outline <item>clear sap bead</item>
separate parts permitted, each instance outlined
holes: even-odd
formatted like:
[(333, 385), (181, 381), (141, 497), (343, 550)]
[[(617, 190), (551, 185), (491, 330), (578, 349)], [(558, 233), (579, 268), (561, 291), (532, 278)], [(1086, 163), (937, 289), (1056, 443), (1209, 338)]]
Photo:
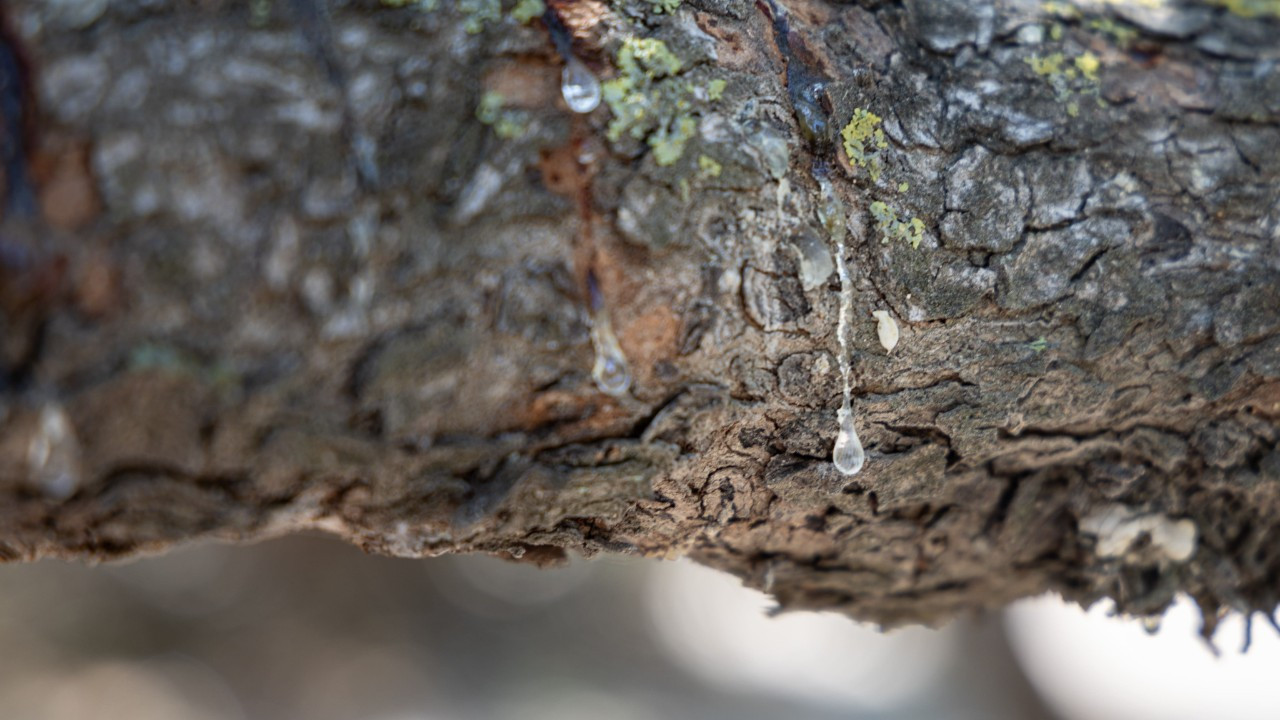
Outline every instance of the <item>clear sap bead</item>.
[(833, 451), (833, 462), (838, 470), (846, 475), (854, 475), (861, 470), (865, 461), (865, 454), (853, 424), (853, 414), (847, 405), (840, 408), (838, 412), (839, 429)]
[(624, 396), (629, 389), (631, 382), (628, 363), (606, 318), (597, 318), (592, 329), (592, 338), (595, 349), (595, 360), (592, 373), (595, 382), (600, 391), (613, 396)]
[(562, 95), (569, 108), (576, 113), (585, 114), (594, 111), (599, 105), (601, 101), (601, 86), (598, 79), (582, 61), (574, 57), (570, 57), (562, 71)]
[(48, 404), (41, 411), (36, 431), (28, 444), (27, 461), (34, 482), (46, 496), (56, 499), (65, 499), (76, 491), (80, 483), (80, 445), (69, 418), (61, 406), (57, 404)]
[(790, 239), (798, 257), (799, 273), (801, 284), (804, 290), (811, 291), (823, 285), (835, 269), (831, 254), (825, 245), (814, 233), (806, 231)]
[(838, 246), (843, 244), (847, 233), (846, 215), (843, 203), (827, 177), (818, 177), (817, 182), (820, 190), (819, 199), (816, 209), (817, 218), (833, 242)]
[(628, 391), (631, 380), (628, 367), (625, 359), (622, 355), (603, 352), (597, 352), (593, 373), (593, 377), (599, 389), (604, 393), (615, 396), (622, 396)]

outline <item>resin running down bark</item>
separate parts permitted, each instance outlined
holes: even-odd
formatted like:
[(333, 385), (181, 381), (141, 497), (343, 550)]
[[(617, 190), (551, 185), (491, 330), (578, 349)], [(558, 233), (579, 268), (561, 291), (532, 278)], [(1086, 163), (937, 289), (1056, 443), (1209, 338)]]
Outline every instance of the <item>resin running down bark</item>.
[(840, 472), (850, 476), (859, 473), (865, 462), (865, 452), (855, 428), (852, 407), (852, 370), (850, 338), (854, 293), (845, 258), (847, 253), (845, 242), (847, 231), (844, 206), (836, 194), (825, 171), (814, 172), (820, 195), (818, 218), (829, 234), (832, 242), (840, 288), (837, 330), (838, 360), (841, 378), (841, 403), (837, 413), (837, 432), (832, 454), (833, 463)]
[(590, 305), (591, 338), (595, 351), (592, 375), (600, 391), (612, 396), (624, 396), (631, 386), (631, 377), (626, 358), (621, 349), (615, 334), (596, 279), (593, 272), (588, 271), (588, 289)]
[[(0, 557), (115, 559), (204, 538), (244, 540), (320, 528), (375, 552), (414, 557), (480, 551), (545, 566), (573, 554), (686, 555), (769, 591), (784, 609), (830, 609), (882, 624), (932, 623), (1050, 590), (1082, 603), (1113, 597), (1121, 613), (1153, 619), (1182, 591), (1204, 608), (1208, 634), (1222, 611), (1271, 612), (1280, 597), (1280, 92), (1273, 15), (1241, 18), (1225, 7), (963, 2), (549, 0), (543, 17), (532, 3), (270, 3), (115, 0), (110, 3), (9, 1), (5, 57), (29, 60), (28, 92), (6, 94), (4, 127), (30, 129), (6, 150), (6, 196), (26, 177), (34, 211), (0, 218)], [(598, 79), (601, 97), (573, 70), (572, 57)]]

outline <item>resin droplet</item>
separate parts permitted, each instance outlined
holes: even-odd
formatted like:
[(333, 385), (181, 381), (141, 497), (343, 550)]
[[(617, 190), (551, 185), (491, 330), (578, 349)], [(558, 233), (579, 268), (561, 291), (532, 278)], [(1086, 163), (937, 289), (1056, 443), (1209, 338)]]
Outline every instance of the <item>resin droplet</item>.
[(52, 403), (45, 406), (40, 413), (35, 434), (31, 437), (27, 450), (27, 463), (34, 482), (45, 495), (54, 499), (65, 499), (76, 491), (80, 483), (80, 445), (69, 418), (60, 405)]
[(583, 62), (575, 57), (569, 57), (565, 66), (562, 71), (562, 95), (569, 108), (576, 113), (585, 114), (594, 111), (600, 104), (602, 95), (599, 80)]
[(796, 252), (799, 268), (799, 274), (802, 287), (806, 291), (811, 291), (823, 285), (834, 270), (834, 264), (830, 253), (820, 238), (806, 229), (790, 239)]
[(593, 368), (593, 379), (601, 391), (612, 396), (624, 396), (632, 383), (628, 365), (607, 318), (599, 313), (593, 320), (591, 335), (595, 351), (595, 362)]
[(887, 311), (882, 310), (872, 311), (872, 314), (877, 320), (877, 328), (879, 341), (886, 351), (891, 352), (899, 341), (899, 330), (897, 324)]
[(847, 223), (844, 205), (828, 178), (824, 176), (817, 176), (816, 180), (820, 191), (819, 200), (815, 209), (818, 220), (827, 232), (833, 243), (839, 246), (843, 245), (847, 232)]
[(858, 473), (862, 468), (865, 461), (865, 454), (861, 443), (854, 428), (853, 415), (850, 407), (846, 404), (839, 409), (837, 416), (839, 428), (833, 451), (833, 462), (838, 470), (846, 475), (853, 475)]

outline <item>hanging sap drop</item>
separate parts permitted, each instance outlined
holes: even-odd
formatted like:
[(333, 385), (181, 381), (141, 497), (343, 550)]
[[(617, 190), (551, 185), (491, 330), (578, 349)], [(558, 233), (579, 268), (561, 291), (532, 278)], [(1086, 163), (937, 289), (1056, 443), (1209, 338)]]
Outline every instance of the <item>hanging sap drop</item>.
[(600, 391), (616, 397), (625, 395), (629, 389), (631, 382), (628, 364), (607, 319), (603, 317), (596, 317), (591, 333), (595, 351), (595, 360), (592, 373), (595, 382)]
[(50, 403), (43, 408), (40, 414), (36, 431), (28, 443), (27, 464), (33, 480), (40, 490), (48, 497), (59, 500), (68, 498), (78, 489), (81, 477), (81, 450), (79, 441), (69, 418), (62, 406), (56, 403)]
[(865, 454), (853, 424), (853, 414), (848, 404), (843, 404), (837, 414), (839, 428), (833, 451), (833, 462), (838, 470), (846, 475), (853, 475), (858, 473), (862, 468), (865, 461)]
[(619, 355), (598, 352), (593, 370), (593, 377), (599, 389), (604, 393), (615, 396), (620, 396), (626, 393), (630, 385), (630, 377), (625, 358)]
[(578, 58), (570, 56), (567, 61), (562, 71), (562, 95), (569, 108), (576, 113), (585, 114), (594, 111), (600, 104), (602, 95), (600, 82), (587, 66)]

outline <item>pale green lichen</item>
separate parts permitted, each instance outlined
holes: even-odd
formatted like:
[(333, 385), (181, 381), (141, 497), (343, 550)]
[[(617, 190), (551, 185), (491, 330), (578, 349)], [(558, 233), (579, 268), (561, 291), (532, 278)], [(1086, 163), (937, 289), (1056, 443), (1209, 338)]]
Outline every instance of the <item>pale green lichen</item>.
[(1056, 77), (1063, 74), (1064, 55), (1060, 51), (1043, 57), (1035, 55), (1024, 60), (1032, 69), (1035, 73), (1043, 77)]
[(918, 217), (913, 217), (906, 221), (899, 219), (897, 212), (885, 203), (880, 201), (875, 201), (870, 204), (870, 211), (877, 224), (877, 228), (881, 234), (882, 243), (888, 243), (898, 239), (909, 242), (913, 249), (918, 248), (922, 241), (925, 227), (923, 221)]
[[(840, 130), (845, 153), (852, 166), (865, 168), (873, 182), (878, 182), (883, 171), (882, 152), (888, 145), (880, 125), (883, 119), (868, 110), (859, 108), (854, 111), (851, 121)], [(898, 239), (909, 242), (913, 249), (918, 248), (922, 241), (925, 227), (920, 217), (911, 217), (908, 221), (900, 219), (896, 210), (881, 200), (870, 203), (869, 209), (885, 244)], [(901, 180), (895, 186), (899, 193), (906, 193), (910, 188), (910, 183)]]
[[(1128, 47), (1138, 36), (1138, 30), (1107, 17), (1089, 19), (1085, 26), (1111, 38), (1115, 45), (1122, 47)], [(1079, 22), (1084, 19), (1084, 13), (1074, 5), (1069, 3), (1041, 3), (1041, 9), (1054, 17), (1075, 22)], [(1052, 23), (1050, 27), (1050, 40), (1062, 40), (1062, 28), (1061, 23)]]
[(682, 63), (661, 40), (650, 38), (627, 38), (623, 43), (616, 58), (617, 76), (602, 85), (603, 99), (614, 115), (606, 131), (607, 139), (615, 142), (626, 136), (645, 141), (653, 151), (654, 161), (661, 166), (671, 166), (681, 157), (687, 144), (696, 134), (697, 122), (692, 112), (696, 96), (692, 85), (677, 78), (684, 68)]
[(660, 14), (664, 13), (669, 14), (674, 13), (681, 3), (681, 0), (647, 0), (653, 7), (653, 12)]
[(723, 169), (721, 164), (714, 159), (704, 154), (698, 157), (699, 172), (705, 176), (714, 178), (719, 177)]
[(1109, 37), (1115, 45), (1127, 49), (1136, 39), (1138, 35), (1137, 30), (1117, 22), (1110, 18), (1097, 18), (1089, 21), (1088, 27)]
[(1048, 345), (1046, 338), (1043, 336), (1031, 342), (1026, 346), (1034, 352), (1040, 353), (1047, 349)]
[(457, 0), (457, 9), (466, 15), (464, 22), (464, 28), (467, 33), (474, 34), (481, 32), (486, 24), (500, 20), (502, 11), (500, 0)]
[(654, 133), (649, 136), (648, 143), (652, 149), (655, 162), (660, 166), (668, 166), (674, 164), (682, 155), (685, 147), (696, 131), (696, 121), (690, 116), (680, 116), (660, 125)]
[(526, 118), (522, 112), (511, 110), (504, 107), (505, 100), (502, 95), (494, 91), (486, 91), (482, 97), (476, 111), (476, 117), (482, 123), (491, 127), (498, 137), (504, 139), (513, 139), (524, 134)]
[(844, 151), (850, 163), (855, 166), (866, 168), (873, 182), (878, 181), (883, 168), (880, 156), (883, 149), (888, 146), (883, 131), (879, 128), (882, 118), (863, 108), (857, 108), (850, 121), (841, 130)]
[(527, 23), (543, 14), (546, 9), (545, 3), (541, 0), (519, 0), (511, 11), (511, 17), (521, 23)]
[(1078, 96), (1091, 96), (1096, 98), (1098, 106), (1105, 106), (1106, 102), (1099, 98), (1101, 61), (1096, 55), (1087, 51), (1070, 59), (1061, 51), (1043, 55), (1033, 55), (1023, 60), (1034, 73), (1043, 78), (1055, 92), (1056, 99), (1064, 104), (1069, 116), (1076, 117), (1079, 113)]
[(1280, 0), (1209, 0), (1210, 4), (1221, 7), (1233, 14), (1247, 18), (1251, 18), (1267, 16), (1280, 18)]
[(1068, 2), (1063, 2), (1050, 0), (1041, 4), (1042, 10), (1048, 14), (1069, 19), (1078, 19), (1081, 15), (1080, 9)]
[(727, 83), (724, 79), (718, 78), (710, 81), (707, 88), (708, 98), (712, 101), (716, 101), (720, 100), (726, 87)]
[(1075, 67), (1087, 81), (1095, 83), (1099, 82), (1098, 71), (1100, 67), (1100, 62), (1096, 55), (1091, 52), (1086, 52), (1081, 55), (1074, 58), (1073, 63)]

